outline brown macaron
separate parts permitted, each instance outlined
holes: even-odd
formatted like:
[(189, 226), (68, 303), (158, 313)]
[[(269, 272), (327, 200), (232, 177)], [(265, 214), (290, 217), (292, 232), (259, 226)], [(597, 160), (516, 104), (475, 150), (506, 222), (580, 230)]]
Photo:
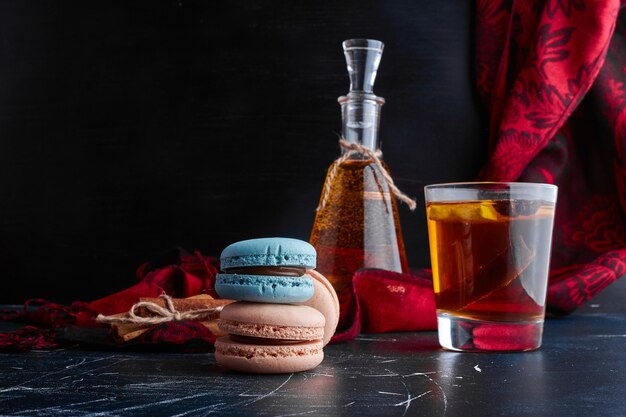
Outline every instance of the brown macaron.
[(312, 307), (321, 312), (324, 316), (326, 320), (323, 339), (324, 346), (328, 344), (335, 332), (339, 321), (340, 307), (338, 297), (331, 283), (320, 273), (314, 270), (310, 269), (304, 274), (313, 278), (314, 293), (313, 297), (306, 301), (298, 304)]
[(324, 334), (325, 318), (318, 310), (307, 306), (283, 304), (256, 303), (240, 301), (224, 306), (220, 316), (219, 326), (221, 330), (233, 335), (282, 340), (313, 340), (322, 339)]
[(232, 370), (248, 373), (288, 373), (306, 371), (314, 368), (321, 363), (324, 357), (321, 340), (289, 342), (263, 339), (240, 341), (234, 336), (224, 336), (217, 339), (215, 343), (215, 356), (216, 362)]

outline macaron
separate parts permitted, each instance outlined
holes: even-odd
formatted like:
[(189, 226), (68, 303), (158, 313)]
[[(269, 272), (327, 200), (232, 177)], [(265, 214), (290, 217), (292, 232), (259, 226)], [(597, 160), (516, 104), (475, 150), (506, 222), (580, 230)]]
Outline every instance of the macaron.
[(215, 356), (216, 362), (232, 370), (247, 373), (259, 373), (268, 374), (289, 373), (306, 371), (314, 368), (321, 363), (324, 357), (322, 344), (321, 340), (276, 343), (268, 344), (259, 339), (254, 343), (242, 343), (235, 340), (230, 336), (222, 336), (215, 341)]
[(312, 307), (283, 304), (252, 303), (239, 301), (225, 306), (221, 312), (219, 326), (221, 330), (233, 335), (270, 339), (293, 340), (311, 340), (322, 339), (324, 333), (325, 319), (322, 313)]
[(303, 302), (311, 298), (314, 293), (313, 281), (310, 276), (293, 277), (238, 274), (218, 274), (216, 277), (216, 283), (215, 287), (216, 291), (222, 298), (263, 303), (296, 303)]
[(323, 346), (327, 345), (335, 332), (339, 321), (340, 313), (340, 306), (337, 294), (332, 285), (321, 273), (311, 269), (306, 271), (306, 275), (313, 278), (314, 295), (308, 300), (300, 304), (312, 307), (321, 312), (325, 318), (325, 324), (323, 340)]
[(218, 274), (216, 280), (215, 291), (223, 298), (255, 302), (276, 303), (300, 303), (309, 299), (314, 295), (313, 280), (308, 276), (304, 276), (306, 269), (316, 267), (316, 250), (308, 243), (300, 240), (287, 238), (260, 238), (237, 242), (225, 248), (220, 257), (221, 268), (224, 273)]
[(279, 373), (298, 372), (315, 368), (323, 359), (323, 343), (321, 339), (324, 333), (325, 318), (321, 312), (309, 306), (239, 302), (235, 302), (224, 307), (220, 315), (219, 328), (230, 335), (218, 338), (215, 343), (215, 358), (218, 363), (226, 367), (240, 372), (263, 373)]
[(266, 266), (280, 266), (308, 268), (315, 268), (316, 264), (316, 251), (314, 247), (307, 242), (297, 239), (277, 237), (259, 238), (240, 241), (227, 246), (222, 252), (220, 258), (220, 266), (223, 271), (227, 271), (234, 268)]

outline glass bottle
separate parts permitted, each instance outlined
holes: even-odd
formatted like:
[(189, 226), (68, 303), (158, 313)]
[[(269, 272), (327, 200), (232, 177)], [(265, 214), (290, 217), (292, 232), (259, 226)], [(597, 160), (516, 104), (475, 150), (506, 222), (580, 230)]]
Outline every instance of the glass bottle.
[[(337, 161), (329, 168), (309, 242), (317, 249), (317, 270), (326, 276), (339, 294), (350, 289), (353, 275), (360, 268), (376, 268), (405, 273), (408, 268), (398, 214), (396, 200), (383, 176), (381, 168), (369, 157), (360, 153), (351, 152), (348, 158), (336, 166)], [(338, 98), (342, 112), (342, 135), (348, 142), (360, 144), (374, 151), (379, 150), (378, 133), (381, 107), (386, 100), (373, 94), (373, 86), (383, 50), (383, 43), (375, 40), (353, 39), (342, 42), (350, 80), (350, 92)], [(342, 149), (343, 154), (349, 151)]]

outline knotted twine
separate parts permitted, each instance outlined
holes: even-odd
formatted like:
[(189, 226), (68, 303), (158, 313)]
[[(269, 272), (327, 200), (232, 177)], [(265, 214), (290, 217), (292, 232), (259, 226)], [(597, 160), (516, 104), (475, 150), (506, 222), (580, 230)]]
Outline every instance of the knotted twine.
[(383, 153), (379, 148), (374, 151), (364, 146), (357, 143), (352, 143), (341, 137), (339, 143), (341, 147), (347, 151), (341, 156), (335, 160), (327, 176), (324, 188), (324, 193), (317, 208), (317, 212), (325, 207), (330, 191), (330, 186), (336, 174), (337, 169), (340, 164), (344, 162), (352, 156), (357, 154), (364, 155), (373, 160), (375, 165), (378, 166), (385, 181), (395, 197), (399, 200), (407, 205), (412, 212), (416, 207), (416, 201), (405, 194), (396, 186), (391, 176), (382, 163), (381, 158)]
[[(120, 317), (116, 315), (106, 316), (99, 314), (95, 320), (100, 323), (117, 324), (158, 324), (171, 321), (210, 319), (213, 314), (222, 310), (223, 306), (179, 312), (174, 306), (171, 297), (166, 294), (162, 294), (158, 297), (165, 301), (166, 308), (152, 302), (146, 301), (140, 301), (132, 306), (128, 313), (128, 317)], [(142, 317), (137, 315), (135, 310), (142, 307), (156, 315), (151, 317)]]

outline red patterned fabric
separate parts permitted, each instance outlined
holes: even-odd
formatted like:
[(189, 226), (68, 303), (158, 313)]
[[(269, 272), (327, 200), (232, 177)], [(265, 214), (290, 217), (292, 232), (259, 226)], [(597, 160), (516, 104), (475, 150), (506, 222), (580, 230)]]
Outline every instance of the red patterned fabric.
[(354, 286), (358, 297), (361, 315), (360, 320), (364, 332), (371, 333), (378, 333), (399, 330), (431, 330), (436, 328), (435, 301), (432, 282), (430, 278), (430, 271), (420, 271), (414, 274), (402, 274), (379, 270), (365, 270), (356, 273), (354, 277)]
[[(20, 351), (32, 349), (48, 349), (57, 347), (68, 342), (61, 332), (55, 332), (53, 328), (63, 328), (73, 326), (81, 328), (99, 326), (94, 320), (98, 313), (109, 315), (128, 311), (142, 297), (156, 297), (164, 292), (176, 298), (184, 298), (203, 293), (216, 297), (214, 290), (215, 276), (218, 270), (217, 259), (203, 256), (197, 251), (195, 254), (178, 253), (166, 262), (164, 266), (158, 266), (147, 263), (140, 266), (137, 272), (138, 283), (126, 289), (89, 303), (77, 302), (68, 307), (38, 299), (28, 300), (25, 304), (22, 313), (0, 315), (0, 319), (25, 321), (45, 328), (28, 327), (16, 332), (0, 334), (0, 352)], [(132, 342), (130, 346), (135, 348), (193, 352), (198, 352), (211, 350), (216, 337), (205, 327), (195, 322), (171, 322), (155, 326)], [(95, 343), (89, 340), (81, 340), (80, 342)]]
[(490, 116), (489, 160), (479, 176), (485, 180), (543, 182), (559, 185), (548, 302), (549, 310), (559, 313), (568, 313), (591, 298), (626, 272), (626, 252), (624, 218), (626, 207), (626, 98), (624, 87), (626, 76), (626, 17), (623, 8), (626, 3), (618, 0), (542, 0), (504, 1), (482, 0), (477, 2), (477, 83), (481, 99)]
[(19, 330), (12, 332), (4, 333), (0, 333), (0, 352), (22, 352), (32, 350), (47, 350), (57, 348), (62, 345), (58, 340), (56, 332), (52, 329), (43, 329), (32, 326), (27, 326)]
[[(479, 176), (481, 180), (543, 182), (559, 185), (551, 272), (548, 291), (548, 309), (556, 313), (569, 313), (626, 273), (626, 238), (624, 222), (626, 207), (626, 28), (625, 0), (476, 0), (476, 59), (477, 91), (489, 117), (489, 160)], [(339, 295), (348, 324), (332, 341), (350, 340), (361, 331), (374, 332), (435, 329), (434, 299), (428, 270), (409, 274), (367, 270), (356, 272), (353, 287)], [(175, 262), (153, 269), (147, 264), (140, 268), (136, 285), (105, 298), (88, 303), (74, 303), (70, 308), (36, 300), (27, 302), (21, 318), (46, 327), (93, 326), (95, 313), (111, 314), (126, 311), (141, 297), (154, 297), (164, 291), (175, 297), (186, 297), (204, 292), (212, 294), (217, 261), (197, 254), (179, 256)], [(200, 351), (210, 349), (215, 337), (202, 326), (191, 323), (167, 323), (155, 327), (141, 337), (138, 343), (159, 348)], [(55, 347), (59, 343), (53, 332), (29, 327), (19, 332), (0, 335), (0, 351)], [(484, 326), (473, 334), (478, 347), (497, 349), (516, 348), (498, 345), (500, 336), (506, 336), (498, 326)]]

